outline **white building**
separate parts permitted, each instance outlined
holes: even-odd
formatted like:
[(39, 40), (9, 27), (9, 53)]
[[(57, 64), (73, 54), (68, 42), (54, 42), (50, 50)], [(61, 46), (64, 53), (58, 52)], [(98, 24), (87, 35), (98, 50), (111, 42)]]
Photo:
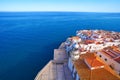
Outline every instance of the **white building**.
[(111, 49), (112, 48), (108, 49), (110, 48), (103, 50), (102, 50), (98, 52), (97, 51), (97, 56), (98, 56), (108, 65), (115, 71), (116, 71), (116, 73), (120, 75), (120, 51), (116, 51)]

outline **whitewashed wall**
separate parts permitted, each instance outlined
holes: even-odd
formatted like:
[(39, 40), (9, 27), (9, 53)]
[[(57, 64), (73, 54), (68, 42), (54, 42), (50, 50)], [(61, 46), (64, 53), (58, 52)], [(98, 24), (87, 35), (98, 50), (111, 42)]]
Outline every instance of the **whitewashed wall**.
[[(101, 55), (103, 57), (100, 57), (106, 64), (111, 65), (115, 65), (113, 67), (114, 69), (117, 73), (118, 75), (120, 71), (120, 64), (112, 59), (105, 55), (100, 52), (97, 52), (97, 56)], [(104, 60), (107, 59), (107, 61)]]
[(69, 56), (68, 67), (72, 73), (72, 71), (73, 64), (71, 58)]

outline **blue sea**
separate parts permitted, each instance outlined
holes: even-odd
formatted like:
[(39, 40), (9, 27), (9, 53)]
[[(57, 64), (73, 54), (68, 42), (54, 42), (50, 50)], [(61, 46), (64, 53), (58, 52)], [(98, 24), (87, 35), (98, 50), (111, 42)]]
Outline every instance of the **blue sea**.
[(61, 43), (66, 40), (67, 37), (71, 36), (76, 34), (76, 30), (91, 29), (100, 29), (120, 32), (120, 13), (99, 13), (79, 12), (0, 12), (0, 80), (33, 80), (37, 74), (48, 62), (50, 60), (53, 58), (53, 51), (56, 47), (57, 49)]

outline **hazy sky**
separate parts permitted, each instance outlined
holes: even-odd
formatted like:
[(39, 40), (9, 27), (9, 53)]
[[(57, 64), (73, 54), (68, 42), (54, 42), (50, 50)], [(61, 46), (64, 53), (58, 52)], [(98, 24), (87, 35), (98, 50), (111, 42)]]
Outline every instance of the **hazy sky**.
[(120, 0), (0, 0), (0, 11), (73, 11), (88, 12), (120, 12)]

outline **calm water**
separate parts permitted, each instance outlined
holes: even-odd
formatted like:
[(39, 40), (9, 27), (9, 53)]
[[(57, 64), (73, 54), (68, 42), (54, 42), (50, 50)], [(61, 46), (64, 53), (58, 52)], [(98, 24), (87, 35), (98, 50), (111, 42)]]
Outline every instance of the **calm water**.
[(12, 13), (6, 12), (1, 12), (0, 15), (0, 80), (33, 80), (36, 75), (41, 68), (51, 59), (53, 58), (53, 49), (59, 47), (60, 43), (66, 40), (66, 38), (72, 35), (75, 35), (76, 30), (85, 29), (100, 29), (109, 30), (120, 31), (120, 13), (80, 13), (66, 12), (68, 13), (62, 12), (26, 12), (16, 13), (10, 12)]

